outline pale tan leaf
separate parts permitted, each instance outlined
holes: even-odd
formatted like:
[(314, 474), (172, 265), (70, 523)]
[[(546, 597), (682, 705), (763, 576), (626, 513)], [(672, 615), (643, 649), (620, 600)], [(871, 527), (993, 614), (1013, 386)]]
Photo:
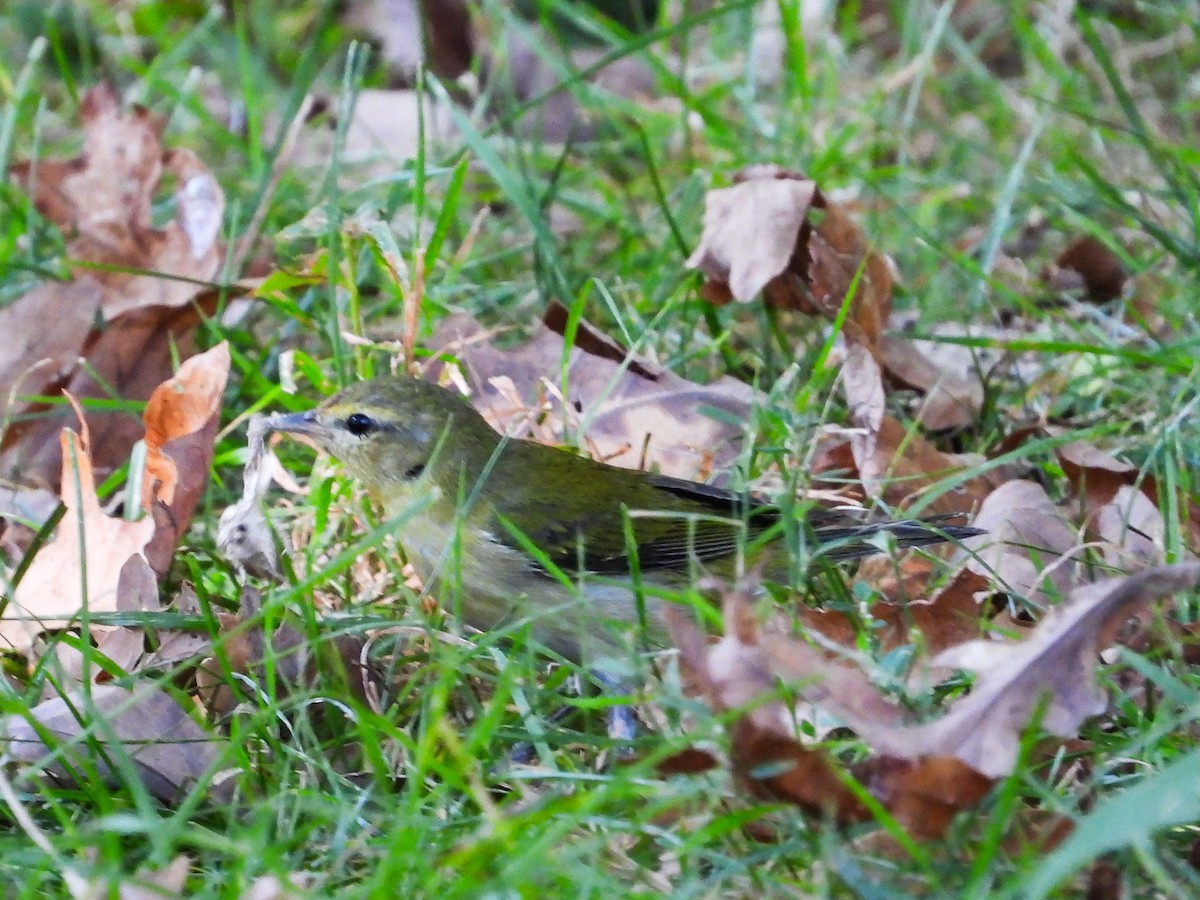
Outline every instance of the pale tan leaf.
[(34, 637), (45, 629), (63, 627), (75, 619), (84, 607), (94, 613), (117, 611), (119, 572), (132, 555), (141, 555), (154, 534), (155, 524), (148, 516), (134, 523), (106, 515), (100, 507), (86, 445), (68, 428), (60, 435), (64, 462), (61, 495), (67, 510), (52, 541), (39, 552), (15, 591), (0, 621), (0, 641), (17, 650), (28, 650)]
[(944, 357), (940, 360), (928, 354), (922, 345), (929, 342), (920, 342), (896, 335), (883, 335), (881, 341), (883, 364), (889, 376), (924, 393), (925, 397), (916, 412), (917, 422), (931, 431), (965, 427), (976, 420), (984, 401), (984, 386), (969, 354), (951, 364)]
[(769, 283), (788, 268), (804, 222), (817, 192), (816, 183), (808, 179), (768, 177), (760, 179), (748, 179), (731, 187), (708, 191), (705, 202), (704, 228), (699, 244), (686, 263), (688, 268), (698, 269), (714, 281), (726, 283), (734, 299), (744, 303), (753, 300)]
[[(1072, 736), (1085, 719), (1105, 711), (1108, 697), (1094, 680), (1100, 652), (1120, 625), (1149, 603), (1172, 594), (1195, 589), (1200, 578), (1200, 564), (1183, 564), (1146, 570), (1131, 576), (1094, 583), (1074, 592), (1069, 603), (1048, 615), (1023, 642), (999, 645), (1007, 652), (989, 651), (989, 659), (971, 666), (980, 672), (971, 694), (955, 704), (943, 719), (880, 738), (895, 754), (909, 757), (931, 753), (951, 753), (984, 774), (1000, 777), (1011, 772), (1017, 760), (1021, 734), (1028, 726), (1035, 710), (1046, 701), (1042, 727), (1060, 737)], [(974, 642), (940, 653), (935, 665), (958, 666), (972, 664), (972, 650), (989, 642)]]
[(996, 585), (999, 589), (1045, 607), (1065, 595), (1075, 583), (1077, 560), (1083, 551), (1077, 532), (1041, 486), (1032, 481), (1014, 480), (1003, 484), (984, 499), (974, 520), (975, 526), (987, 531), (986, 535), (969, 539), (965, 543), (975, 553), (969, 564), (970, 569)]

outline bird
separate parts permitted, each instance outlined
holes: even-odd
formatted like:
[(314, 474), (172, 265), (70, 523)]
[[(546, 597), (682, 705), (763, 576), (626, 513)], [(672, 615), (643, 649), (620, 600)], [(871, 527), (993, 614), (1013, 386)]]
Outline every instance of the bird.
[[(427, 588), (436, 588), (441, 605), (480, 632), (527, 622), (534, 638), (553, 651), (576, 662), (591, 662), (627, 651), (630, 627), (643, 623), (660, 636), (666, 595), (692, 584), (699, 573), (731, 576), (748, 555), (787, 558), (787, 511), (760, 496), (656, 473), (615, 467), (562, 448), (498, 434), (461, 393), (408, 375), (401, 374), (352, 384), (309, 411), (274, 415), (263, 423), (264, 429), (300, 437), (333, 456), (383, 509), (406, 556)], [(886, 545), (877, 536), (889, 533), (897, 547), (919, 547), (981, 535), (979, 529), (950, 523), (946, 517), (863, 523), (841, 511), (810, 507), (790, 534), (816, 555), (837, 561), (874, 554)]]

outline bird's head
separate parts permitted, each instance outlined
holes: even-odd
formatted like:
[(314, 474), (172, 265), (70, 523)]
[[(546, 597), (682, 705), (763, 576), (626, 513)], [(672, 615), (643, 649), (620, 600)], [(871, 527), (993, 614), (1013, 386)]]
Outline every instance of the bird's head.
[(481, 444), (486, 455), (499, 438), (463, 397), (451, 391), (405, 375), (352, 384), (311, 411), (274, 416), (265, 423), (265, 428), (304, 438), (335, 458), (372, 493), (385, 500), (395, 486), (416, 480), (436, 458), (467, 460), (467, 449), (475, 450)]

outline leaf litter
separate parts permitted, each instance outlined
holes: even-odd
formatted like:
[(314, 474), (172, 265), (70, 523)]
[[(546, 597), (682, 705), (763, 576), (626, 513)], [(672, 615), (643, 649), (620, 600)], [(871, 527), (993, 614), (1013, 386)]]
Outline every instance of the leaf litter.
[[(867, 239), (848, 212), (802, 175), (774, 167), (754, 167), (735, 176), (733, 186), (710, 192), (704, 233), (688, 265), (704, 272), (710, 301), (764, 301), (841, 323), (845, 345), (841, 362), (852, 428), (826, 430), (815, 469), (850, 498), (898, 509), (921, 502), (932, 512), (973, 512), (990, 527), (949, 574), (926, 554), (864, 566), (858, 573), (879, 597), (862, 621), (828, 610), (800, 610), (798, 622), (833, 639), (816, 648), (781, 627), (757, 625), (746, 586), (725, 596), (726, 635), (712, 648), (693, 624), (677, 621), (675, 639), (713, 707), (732, 713), (731, 757), (738, 782), (754, 796), (787, 800), (844, 822), (875, 817), (853, 779), (917, 838), (938, 838), (958, 812), (976, 807), (995, 779), (1014, 771), (1021, 737), (1037, 717), (1043, 730), (1066, 738), (1107, 703), (1094, 681), (1098, 657), (1121, 623), (1162, 596), (1193, 589), (1199, 574), (1194, 563), (1162, 568), (1164, 531), (1154, 477), (1086, 445), (1059, 448), (1059, 459), (1075, 493), (1073, 504), (1053, 502), (1040, 485), (995, 470), (972, 474), (981, 459), (951, 453), (889, 414), (890, 386), (900, 385), (925, 395), (915, 420), (930, 431), (970, 427), (981, 410), (985, 375), (1001, 373), (1007, 360), (941, 359), (928, 346), (898, 335), (890, 304), (895, 268)], [(585, 322), (565, 348), (566, 315), (553, 309), (530, 343), (515, 351), (499, 350), (474, 320), (447, 321), (430, 346), (453, 363), (428, 374), (465, 387), (496, 428), (554, 443), (578, 442), (599, 459), (701, 479), (720, 471), (741, 452), (741, 423), (759, 396), (731, 378), (701, 388), (627, 353)], [(164, 151), (145, 111), (122, 114), (108, 88), (85, 95), (85, 156), (15, 168), (42, 211), (70, 236), (72, 257), (208, 280), (216, 270), (223, 199), (203, 164), (185, 151)], [(127, 272), (113, 278), (87, 270), (62, 285), (45, 285), (0, 313), (31, 341), (0, 356), (0, 372), (10, 393), (29, 397), (81, 379), (75, 359), (139, 373), (117, 383), (122, 396), (138, 396), (156, 366), (127, 366), (129, 359), (151, 359), (167, 334), (187, 335), (199, 319), (175, 308), (198, 295), (194, 285)], [(103, 537), (117, 566), (92, 565), (79, 603), (96, 609), (129, 612), (161, 609), (156, 589), (200, 496), (212, 453), (223, 378), (208, 372), (180, 408), (147, 409), (148, 470), (142, 504), (154, 510), (150, 537)], [(29, 714), (67, 743), (91, 731), (122, 749), (142, 742), (172, 748), (164, 723), (188, 736), (191, 714), (168, 693), (143, 681), (135, 686), (91, 685), (97, 721), (64, 725), (63, 713), (77, 698), (51, 698)], [(867, 620), (879, 649), (900, 648), (921, 632), (931, 665), (977, 672), (972, 691), (948, 703), (941, 718), (919, 723), (845, 656)], [(268, 636), (254, 619), (261, 599), (248, 590), (242, 614), (221, 620), (232, 671), (263, 679), (266, 658), (284, 658), (283, 687), (309, 688), (314, 671), (305, 633), (286, 622)], [(248, 476), (244, 512), (222, 521), (222, 545), (252, 578), (278, 576), (277, 539), (264, 518), (247, 533), (237, 529), (258, 514), (266, 481), (261, 469)], [(834, 714), (872, 748), (874, 756), (852, 766), (797, 739), (795, 696)], [(987, 625), (982, 600), (999, 590), (1051, 611), (1019, 641), (975, 640)], [(78, 495), (76, 527), (105, 529), (96, 498), (84, 435), (60, 437)], [(188, 753), (178, 769), (137, 754), (132, 754), (152, 792), (166, 799), (211, 771), (214, 757)], [(123, 668), (139, 665), (142, 630), (125, 626), (98, 635), (97, 649)], [(165, 169), (176, 176), (178, 216), (165, 230), (149, 227), (148, 204)], [(1124, 289), (1124, 279), (1083, 274), (1088, 248), (1079, 245), (1060, 259), (1060, 268), (1078, 271), (1096, 300)], [(1079, 536), (1095, 537), (1102, 560), (1129, 577), (1094, 581)], [(51, 337), (27, 328), (31, 309), (63, 306), (63, 328)], [(194, 657), (205, 645), (163, 640), (158, 663)], [(30, 764), (49, 750), (10, 719)], [(233, 707), (215, 698), (227, 685), (225, 669), (201, 693), (221, 713)], [(362, 645), (339, 651), (347, 674), (365, 668)], [(23, 579), (49, 577), (34, 568), (70, 529), (66, 521)], [(65, 607), (46, 614), (43, 622), (61, 628), (78, 612)], [(14, 432), (5, 448), (39, 446), (34, 435)], [(154, 250), (149, 264), (130, 250), (138, 240)], [(112, 320), (104, 336), (91, 330), (97, 314)], [(218, 750), (221, 742), (201, 728), (197, 742)], [(14, 633), (30, 647), (41, 626)], [(159, 390), (186, 394), (190, 387), (177, 381)], [(88, 208), (79, 201), (91, 191), (104, 201)], [(120, 174), (98, 187), (106, 166)], [(143, 734), (128, 717), (145, 717)], [(200, 472), (199, 486), (180, 474)]]

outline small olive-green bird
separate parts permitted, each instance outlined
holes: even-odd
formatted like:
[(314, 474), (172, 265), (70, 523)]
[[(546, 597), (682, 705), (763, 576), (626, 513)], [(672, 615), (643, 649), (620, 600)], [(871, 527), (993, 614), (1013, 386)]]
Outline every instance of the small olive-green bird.
[[(455, 597), (462, 620), (485, 631), (528, 618), (534, 637), (570, 659), (606, 657), (622, 645), (611, 625), (638, 622), (640, 593), (649, 620), (657, 619), (656, 589), (680, 589), (701, 571), (730, 575), (745, 548), (784, 542), (784, 512), (761, 498), (676, 478), (610, 466), (556, 447), (500, 436), (460, 394), (411, 377), (397, 376), (352, 385), (309, 412), (272, 416), (266, 428), (306, 438), (341, 462), (396, 523), (397, 534), (408, 559), (427, 586), (440, 585), (443, 602)], [(813, 553), (844, 560), (879, 552), (880, 543), (872, 539), (886, 531), (900, 547), (922, 546), (981, 534), (977, 529), (946, 524), (943, 518), (863, 524), (835, 511), (812, 509), (799, 530)]]

